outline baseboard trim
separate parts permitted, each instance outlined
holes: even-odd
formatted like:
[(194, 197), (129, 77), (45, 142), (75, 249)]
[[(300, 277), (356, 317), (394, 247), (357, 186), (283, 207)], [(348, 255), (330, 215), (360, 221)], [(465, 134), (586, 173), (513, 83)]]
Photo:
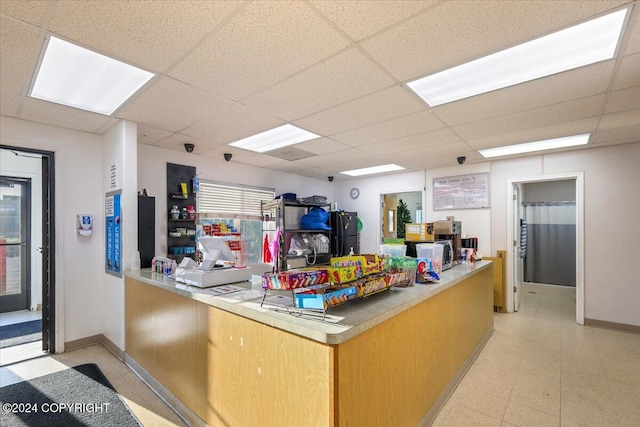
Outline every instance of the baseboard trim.
[(636, 334), (640, 334), (640, 326), (626, 324), (585, 318), (584, 323), (585, 326), (589, 326), (620, 331), (623, 332), (628, 332)]
[(115, 356), (122, 361), (124, 360), (124, 351), (122, 350), (115, 344), (105, 336), (101, 334), (91, 336), (72, 341), (66, 342), (64, 347), (66, 352), (73, 351), (82, 348), (98, 344), (101, 344)]
[(190, 427), (207, 427), (207, 425), (201, 418), (185, 405), (131, 357), (125, 351), (124, 356), (124, 363), (155, 393)]
[(479, 342), (465, 361), (461, 366), (442, 392), (425, 415), (418, 425), (418, 427), (426, 427), (432, 424), (459, 384), (464, 376), (480, 353), (489, 339), (492, 335), (494, 331), (493, 322), (490, 327), (485, 333)]
[(102, 334), (97, 334), (99, 335), (95, 335), (87, 337), (72, 341), (65, 342), (64, 345), (65, 352), (73, 351), (82, 348), (102, 343), (101, 336), (102, 338)]

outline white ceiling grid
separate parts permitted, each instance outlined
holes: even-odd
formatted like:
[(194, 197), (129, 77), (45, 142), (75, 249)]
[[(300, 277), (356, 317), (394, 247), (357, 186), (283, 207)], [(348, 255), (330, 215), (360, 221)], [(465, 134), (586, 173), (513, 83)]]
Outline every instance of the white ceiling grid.
[[(468, 163), (484, 161), (478, 149), (593, 131), (592, 143), (579, 149), (640, 141), (640, 13), (636, 0), (446, 1), (427, 0), (385, 1), (124, 1), (66, 1), (4, 0), (0, 2), (0, 114), (95, 133), (103, 133), (120, 119), (138, 122), (138, 142), (183, 152), (185, 142), (195, 143), (194, 155), (222, 158), (223, 153), (233, 153), (231, 161), (316, 178), (350, 179), (337, 173), (344, 170), (394, 162), (411, 170), (454, 165), (458, 156), (465, 155)], [(626, 5), (634, 6), (620, 50), (614, 59), (436, 107), (431, 109), (403, 85), (408, 81), (501, 50), (584, 21)], [(110, 117), (27, 97), (45, 35), (54, 35), (158, 74), (151, 82)], [(295, 145), (292, 149), (260, 154), (228, 146), (231, 142), (289, 122), (322, 136), (318, 139)]]

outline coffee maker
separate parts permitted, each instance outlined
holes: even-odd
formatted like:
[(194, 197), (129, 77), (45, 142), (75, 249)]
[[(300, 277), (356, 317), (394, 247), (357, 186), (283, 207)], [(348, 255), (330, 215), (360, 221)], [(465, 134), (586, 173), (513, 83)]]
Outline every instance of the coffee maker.
[(449, 221), (442, 220), (434, 222), (434, 228), (435, 240), (450, 240), (452, 245), (453, 258), (452, 265), (456, 265), (461, 263), (460, 256), (462, 245), (462, 226), (461, 221)]

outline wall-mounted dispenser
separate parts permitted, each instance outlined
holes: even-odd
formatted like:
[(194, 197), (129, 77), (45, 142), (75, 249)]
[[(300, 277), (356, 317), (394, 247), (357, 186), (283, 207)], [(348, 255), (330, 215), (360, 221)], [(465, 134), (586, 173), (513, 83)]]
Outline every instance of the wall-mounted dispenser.
[(81, 214), (77, 214), (77, 224), (78, 234), (82, 236), (90, 236), (92, 233), (92, 223), (93, 223), (91, 215)]

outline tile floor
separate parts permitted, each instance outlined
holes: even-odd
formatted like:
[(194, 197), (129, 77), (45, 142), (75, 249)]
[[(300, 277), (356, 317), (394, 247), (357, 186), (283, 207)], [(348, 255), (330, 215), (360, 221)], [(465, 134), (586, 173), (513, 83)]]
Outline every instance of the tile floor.
[[(434, 426), (560, 426), (640, 426), (640, 335), (575, 325), (575, 290), (539, 285), (525, 285), (523, 302), (518, 314), (495, 314), (495, 332), (435, 421)], [(96, 363), (145, 426), (184, 426), (183, 422), (130, 370), (100, 344), (62, 354), (48, 356), (0, 367), (0, 385), (7, 385), (85, 363)]]
[(575, 321), (575, 289), (528, 284), (523, 289), (523, 300), (519, 312), (512, 314), (494, 314), (495, 332), (433, 424), (438, 427), (455, 426), (640, 426), (640, 335), (577, 325)]

